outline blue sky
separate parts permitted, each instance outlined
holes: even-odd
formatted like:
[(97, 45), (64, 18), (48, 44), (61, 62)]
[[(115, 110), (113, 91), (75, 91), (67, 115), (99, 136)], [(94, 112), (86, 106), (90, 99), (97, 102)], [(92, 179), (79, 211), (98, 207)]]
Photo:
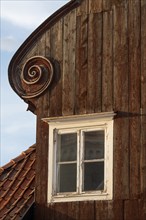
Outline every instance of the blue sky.
[(0, 0), (0, 6), (1, 10), (0, 14), (1, 18), (0, 33), (0, 78), (1, 110), (1, 118), (0, 125), (1, 123), (0, 154), (0, 167), (7, 163), (12, 159), (18, 156), (21, 152), (25, 150), (30, 146), (34, 144), (36, 140), (36, 119), (34, 115), (30, 112), (26, 112), (27, 105), (14, 93), (9, 84), (8, 79), (8, 75), (7, 71), (9, 63), (12, 57), (19, 47), (30, 34), (47, 18), (55, 11), (63, 5), (69, 1), (67, 0), (60, 1), (56, 0), (49, 1), (51, 0), (33, 0), (35, 1), (19, 0), (15, 1), (11, 0)]

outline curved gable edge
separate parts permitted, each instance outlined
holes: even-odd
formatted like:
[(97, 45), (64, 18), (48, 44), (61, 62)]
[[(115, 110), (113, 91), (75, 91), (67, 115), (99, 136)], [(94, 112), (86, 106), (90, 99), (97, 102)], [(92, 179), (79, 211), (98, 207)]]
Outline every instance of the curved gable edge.
[(72, 10), (78, 6), (80, 5), (81, 0), (72, 0), (59, 9), (48, 18), (36, 29), (32, 32), (32, 33), (24, 42), (19, 48), (12, 58), (9, 65), (8, 70), (8, 76), (9, 82), (12, 88), (22, 99), (29, 104), (29, 105), (28, 109), (34, 112), (34, 110), (32, 106), (31, 108), (31, 103), (23, 98), (18, 90), (17, 91), (16, 85), (17, 77), (15, 76), (16, 72), (17, 64), (21, 61), (28, 51), (30, 47), (34, 42), (37, 39), (45, 32), (45, 30), (49, 28), (49, 29), (58, 21)]

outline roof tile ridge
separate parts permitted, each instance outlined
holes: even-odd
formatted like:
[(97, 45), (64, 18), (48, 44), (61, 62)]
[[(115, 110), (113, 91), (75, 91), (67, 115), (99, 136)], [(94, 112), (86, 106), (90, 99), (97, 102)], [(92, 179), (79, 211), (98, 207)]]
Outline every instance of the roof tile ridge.
[[(23, 218), (25, 216), (25, 212), (26, 214), (28, 210), (33, 204), (35, 201), (35, 200), (32, 196), (32, 195), (34, 192), (33, 190), (32, 194), (30, 194), (28, 198), (27, 198), (23, 204), (24, 205), (21, 205), (15, 214), (19, 214), (20, 218)], [(31, 198), (32, 200), (32, 201), (29, 207), (28, 205), (28, 208), (26, 208), (27, 210), (25, 210), (23, 215), (20, 215), (20, 212)], [(12, 217), (11, 216), (11, 220), (16, 219), (16, 216)]]
[[(20, 196), (15, 200), (16, 201), (12, 203), (14, 204), (12, 204), (10, 209), (8, 210), (7, 214), (11, 212), (13, 209), (13, 207), (14, 209), (17, 203), (22, 197), (26, 191), (27, 189), (27, 188), (23, 191), (21, 192), (24, 192), (20, 194), (21, 196), (20, 198)], [(34, 176), (30, 179), (29, 184), (30, 185), (34, 178)], [(35, 190), (36, 189), (33, 189), (29, 196), (33, 194)], [(10, 201), (10, 200), (9, 199), (9, 201)]]
[[(20, 169), (17, 174), (15, 179), (11, 181), (11, 183), (8, 190), (7, 189), (3, 195), (3, 199), (9, 192), (9, 191), (11, 188), (14, 182), (16, 181), (19, 174), (22, 170), (23, 169)], [(2, 208), (10, 201), (11, 197), (7, 200), (4, 200), (7, 202), (2, 206), (0, 207)], [(16, 186), (14, 191), (13, 189), (13, 193), (11, 195), (12, 197), (14, 193), (18, 188), (18, 187), (21, 183), (20, 184), (19, 182), (17, 188)], [(22, 163), (22, 167), (24, 167), (24, 165), (23, 164), (26, 163), (27, 160), (23, 160), (25, 161)], [(9, 179), (7, 178), (4, 182), (2, 186), (4, 185), (4, 183)], [(12, 169), (11, 173), (13, 171)], [(21, 182), (23, 180), (22, 178)]]
[[(32, 196), (32, 194), (30, 194), (28, 198), (26, 200), (24, 204), (24, 205), (20, 206), (20, 208), (19, 208), (17, 213), (19, 214), (22, 209), (27, 202), (30, 200), (31, 200)], [(29, 207), (29, 210), (30, 208), (33, 204), (35, 201), (35, 195)], [(18, 215), (22, 218), (26, 215), (24, 214), (28, 211), (26, 211), (22, 214), (24, 215)], [(34, 194), (35, 190), (35, 188), (33, 191)]]
[[(4, 205), (7, 205), (11, 199), (12, 197), (20, 186), (26, 177), (27, 174), (30, 170), (35, 161), (33, 160), (32, 159), (32, 163), (30, 167), (26, 172), (26, 176), (25, 174), (24, 178), (21, 179), (18, 183), (17, 188), (16, 186), (14, 191), (13, 189), (13, 193), (12, 193), (10, 198), (8, 199)], [(19, 174), (22, 170), (19, 170), (17, 176), (14, 180), (13, 182), (12, 180), (12, 184), (11, 182), (9, 189), (11, 189), (12, 185), (17, 179)], [(10, 190), (6, 191), (6, 192), (3, 197), (6, 196), (9, 191)], [(28, 160), (23, 161), (26, 163), (27, 161)], [(4, 207), (3, 205), (2, 209)], [(24, 168), (24, 163), (23, 166)]]
[(34, 151), (35, 151), (36, 147), (35, 149), (36, 144), (34, 144), (31, 146), (26, 150), (21, 153), (20, 154), (20, 155), (12, 159), (7, 163), (4, 165), (0, 167), (0, 172), (2, 169), (2, 172), (7, 169), (14, 165), (16, 163), (17, 163), (23, 159), (22, 155), (23, 157), (24, 155), (24, 157), (28, 155), (30, 153)]
[(2, 184), (1, 183), (0, 188), (2, 188), (2, 187), (8, 179), (8, 177), (13, 171), (13, 169), (12, 169), (6, 174), (6, 178), (2, 181), (0, 181)]
[(2, 167), (0, 167), (0, 173), (1, 175), (4, 170), (4, 168)]

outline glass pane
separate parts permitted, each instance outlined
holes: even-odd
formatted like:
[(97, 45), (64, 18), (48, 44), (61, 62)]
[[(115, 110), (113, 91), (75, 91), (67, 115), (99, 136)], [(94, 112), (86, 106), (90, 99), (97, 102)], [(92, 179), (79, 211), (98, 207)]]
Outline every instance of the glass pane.
[(100, 131), (94, 131), (84, 132), (84, 149), (85, 153), (84, 151), (85, 158), (83, 159), (87, 160), (96, 159), (100, 159), (104, 158), (104, 131), (102, 130)]
[(76, 161), (77, 155), (77, 134), (75, 133), (71, 133), (67, 134), (64, 134), (58, 135), (58, 161), (62, 162), (63, 161)]
[(58, 176), (58, 192), (76, 192), (76, 163), (74, 164), (63, 164), (59, 165)]
[(104, 162), (89, 162), (84, 164), (84, 191), (103, 190), (104, 188)]

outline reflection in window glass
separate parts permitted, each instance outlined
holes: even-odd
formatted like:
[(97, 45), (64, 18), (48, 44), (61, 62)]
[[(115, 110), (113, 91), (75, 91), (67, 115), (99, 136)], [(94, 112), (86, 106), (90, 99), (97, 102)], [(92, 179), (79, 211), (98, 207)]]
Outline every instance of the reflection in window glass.
[(104, 162), (88, 162), (84, 164), (84, 191), (90, 191), (99, 190), (103, 190), (104, 188)]
[(85, 158), (83, 159), (87, 160), (96, 159), (100, 159), (104, 158), (104, 131), (102, 130), (98, 131), (94, 131), (84, 132), (84, 149), (85, 153), (84, 151)]
[(58, 192), (75, 192), (76, 190), (76, 163), (74, 164), (63, 164), (59, 165), (59, 169), (58, 182)]
[(67, 134), (64, 134), (58, 135), (59, 144), (58, 147), (58, 161), (62, 162), (63, 161), (76, 161), (77, 155), (77, 134), (75, 133), (71, 133)]

